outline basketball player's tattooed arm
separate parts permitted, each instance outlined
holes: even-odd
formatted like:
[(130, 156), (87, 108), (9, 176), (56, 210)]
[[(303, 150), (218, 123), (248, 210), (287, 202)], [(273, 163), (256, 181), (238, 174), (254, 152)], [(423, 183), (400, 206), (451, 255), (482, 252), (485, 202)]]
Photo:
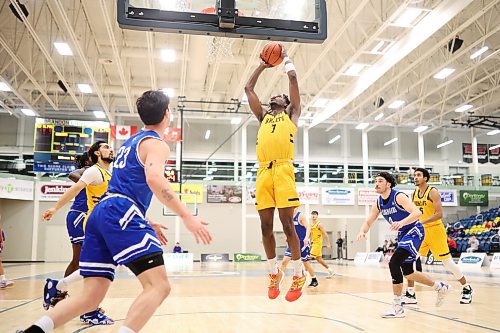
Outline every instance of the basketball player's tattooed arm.
[(141, 160), (145, 166), (144, 170), (147, 184), (158, 199), (166, 206), (180, 217), (182, 218), (185, 226), (194, 236), (198, 244), (201, 240), (205, 244), (209, 244), (212, 238), (209, 232), (205, 227), (208, 223), (192, 215), (187, 209), (173, 190), (169, 182), (164, 176), (164, 168), (165, 162), (168, 158), (170, 149), (167, 144), (163, 141), (150, 138), (142, 141), (139, 146), (139, 155)]
[[(291, 60), (287, 59), (285, 62), (285, 68), (289, 81), (289, 92), (290, 104), (287, 108), (287, 113), (289, 114), (290, 118), (295, 125), (298, 125), (298, 121), (300, 117), (301, 113), (301, 104), (299, 88), (296, 70)], [(288, 58), (285, 50), (283, 47), (283, 57)], [(287, 64), (292, 67), (287, 68)]]
[(392, 223), (390, 229), (397, 231), (402, 227), (406, 225), (410, 224), (418, 220), (422, 214), (422, 213), (410, 199), (403, 193), (399, 193), (401, 194), (396, 195), (396, 203), (409, 213), (411, 213), (407, 217), (400, 221)]
[(367, 219), (362, 225), (358, 234), (356, 238), (357, 241), (364, 239), (366, 239), (366, 235), (373, 224), (375, 223), (380, 211), (378, 207), (377, 203), (374, 203)]
[(443, 213), (440, 194), (436, 188), (433, 188), (429, 193), (429, 198), (432, 202), (435, 210), (434, 214), (428, 218), (420, 221), (423, 225), (424, 224), (436, 221), (442, 218), (443, 214)]
[(245, 90), (252, 113), (258, 118), (259, 124), (263, 120), (266, 110), (262, 107), (259, 99), (257, 95), (254, 90), (256, 84), (259, 77), (264, 70), (265, 69), (271, 67), (265, 63), (261, 60), (260, 64), (254, 71), (246, 85)]

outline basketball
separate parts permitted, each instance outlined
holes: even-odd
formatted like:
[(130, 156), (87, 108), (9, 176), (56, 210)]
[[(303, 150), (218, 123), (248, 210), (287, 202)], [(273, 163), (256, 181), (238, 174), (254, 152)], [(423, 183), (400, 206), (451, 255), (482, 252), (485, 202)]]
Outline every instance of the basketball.
[(274, 67), (275, 66), (279, 65), (283, 60), (282, 53), (282, 46), (280, 43), (276, 42), (269, 42), (271, 43), (266, 44), (262, 51), (260, 55), (260, 57), (265, 63), (270, 65)]

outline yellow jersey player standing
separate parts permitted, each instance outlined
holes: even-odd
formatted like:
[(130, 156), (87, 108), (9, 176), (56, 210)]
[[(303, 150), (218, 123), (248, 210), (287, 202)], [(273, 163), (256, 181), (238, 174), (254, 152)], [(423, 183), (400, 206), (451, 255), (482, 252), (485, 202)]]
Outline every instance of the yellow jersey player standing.
[(294, 142), (301, 110), (298, 82), (295, 67), (283, 48), (282, 54), (286, 73), (289, 80), (289, 92), (290, 98), (284, 94), (275, 96), (270, 99), (268, 111), (263, 108), (257, 95), (254, 90), (257, 80), (265, 69), (271, 66), (262, 61), (253, 73), (245, 87), (245, 91), (252, 111), (257, 118), (260, 125), (257, 136), (257, 143), (256, 147), (259, 166), (256, 183), (256, 205), (261, 221), (262, 240), (270, 267), (268, 295), (269, 299), (275, 299), (280, 294), (280, 285), (284, 276), (283, 272), (279, 269), (276, 254), (276, 243), (273, 231), (273, 220), (275, 208), (278, 208), (279, 215), (291, 254), (291, 259), (294, 270), (293, 282), (286, 296), (286, 301), (295, 301), (301, 296), (305, 278), (302, 267), (300, 243), (294, 227), (294, 208), (300, 205), (296, 188), (293, 163), (294, 155)]
[(316, 211), (312, 211), (311, 214), (312, 223), (311, 224), (311, 250), (310, 254), (312, 259), (316, 259), (322, 266), (328, 270), (328, 279), (332, 278), (335, 274), (333, 271), (322, 257), (323, 239), (325, 239), (327, 248), (330, 249), (331, 247), (329, 238), (323, 226), (320, 222), (318, 218), (319, 213)]
[[(442, 261), (443, 265), (462, 285), (461, 299), (460, 304), (470, 304), (472, 301), (472, 289), (458, 265), (453, 261), (448, 247), (446, 231), (443, 224), (442, 219), (443, 214), (440, 194), (436, 188), (428, 185), (427, 181), (431, 178), (428, 170), (421, 168), (416, 168), (414, 175), (414, 184), (419, 187), (413, 192), (413, 201), (422, 213), (420, 221), (424, 228), (425, 236), (420, 248), (419, 253), (421, 257), (426, 257), (430, 250), (436, 260)], [(403, 300), (404, 304), (417, 304), (414, 289), (414, 281), (408, 279), (408, 288)], [(421, 259), (416, 262), (417, 270), (422, 271)]]

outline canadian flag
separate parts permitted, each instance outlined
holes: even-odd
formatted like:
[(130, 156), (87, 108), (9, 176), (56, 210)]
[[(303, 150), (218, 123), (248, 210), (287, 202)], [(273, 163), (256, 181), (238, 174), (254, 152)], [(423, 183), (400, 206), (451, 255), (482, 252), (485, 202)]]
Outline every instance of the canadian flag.
[(111, 139), (118, 140), (126, 140), (130, 138), (133, 135), (137, 133), (137, 126), (112, 125), (110, 126), (111, 138)]

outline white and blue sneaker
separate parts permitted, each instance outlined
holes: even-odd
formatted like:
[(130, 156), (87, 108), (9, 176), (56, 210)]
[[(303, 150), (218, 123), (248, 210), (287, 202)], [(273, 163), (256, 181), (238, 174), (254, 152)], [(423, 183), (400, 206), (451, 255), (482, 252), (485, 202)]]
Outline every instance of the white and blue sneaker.
[(400, 305), (396, 304), (394, 304), (392, 308), (388, 310), (381, 315), (382, 318), (404, 318), (405, 316), (405, 312), (404, 308)]
[(5, 279), (5, 280), (0, 281), (0, 289), (4, 289), (10, 287), (14, 285), (14, 282), (10, 280)]
[(104, 314), (104, 310), (100, 308), (97, 309), (80, 316), (80, 321), (87, 324), (94, 325), (110, 325), (114, 324), (114, 320)]
[(58, 280), (54, 280), (47, 277), (46, 282), (44, 287), (43, 298), (43, 307), (46, 311), (47, 310), (49, 309), (52, 303), (54, 298), (59, 293), (57, 292), (61, 293), (61, 291), (57, 289)]
[(445, 297), (451, 290), (451, 285), (446, 284), (442, 282), (440, 282), (439, 281), (438, 286), (436, 289), (437, 293), (436, 306), (439, 307), (442, 305)]

